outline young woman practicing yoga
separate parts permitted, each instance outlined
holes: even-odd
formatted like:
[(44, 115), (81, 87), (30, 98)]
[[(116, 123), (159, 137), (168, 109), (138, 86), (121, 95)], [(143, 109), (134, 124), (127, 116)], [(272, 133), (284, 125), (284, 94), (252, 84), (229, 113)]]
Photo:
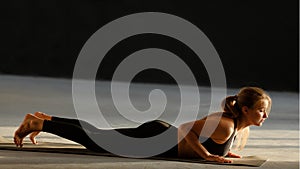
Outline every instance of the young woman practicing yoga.
[[(178, 144), (166, 152), (161, 154), (163, 156), (168, 156), (184, 158), (201, 158), (210, 161), (214, 161), (228, 163), (233, 162), (223, 157), (233, 157), (240, 158), (242, 157), (229, 151), (237, 135), (238, 140), (237, 147), (243, 148), (247, 139), (249, 130), (249, 126), (253, 125), (260, 126), (268, 117), (271, 107), (271, 99), (262, 89), (255, 87), (243, 87), (236, 96), (227, 96), (223, 102), (223, 112), (218, 112), (210, 115), (199, 120), (182, 124), (177, 128), (165, 122), (158, 120), (148, 122), (143, 124), (136, 128), (116, 129), (114, 130), (131, 137), (142, 138), (154, 136), (170, 128), (175, 128), (178, 135)], [(86, 122), (75, 119), (69, 119), (52, 116), (39, 112), (32, 114), (27, 114), (24, 120), (20, 126), (15, 132), (14, 139), (16, 146), (23, 147), (23, 139), (29, 134), (33, 144), (37, 143), (35, 138), (40, 131), (51, 133), (76, 142), (84, 146), (91, 151), (106, 151), (91, 140), (86, 133), (96, 135), (104, 131), (93, 126)], [(215, 123), (218, 124), (214, 132), (210, 135), (201, 134), (205, 121), (207, 125)], [(83, 129), (81, 124), (84, 124), (85, 128)], [(105, 130), (107, 133), (109, 130)]]

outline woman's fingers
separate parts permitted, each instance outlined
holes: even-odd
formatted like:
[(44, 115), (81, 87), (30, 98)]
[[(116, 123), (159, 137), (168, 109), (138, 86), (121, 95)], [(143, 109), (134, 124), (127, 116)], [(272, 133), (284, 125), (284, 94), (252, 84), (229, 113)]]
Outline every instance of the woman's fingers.
[(217, 161), (221, 163), (232, 163), (232, 160), (226, 159), (223, 157), (219, 157), (221, 156), (217, 157), (216, 156)]
[(221, 156), (215, 155), (210, 155), (205, 159), (209, 161), (214, 161), (222, 163), (232, 163), (232, 160), (227, 159)]
[(227, 157), (237, 158), (241, 158), (243, 157), (239, 155), (231, 152), (228, 152)]

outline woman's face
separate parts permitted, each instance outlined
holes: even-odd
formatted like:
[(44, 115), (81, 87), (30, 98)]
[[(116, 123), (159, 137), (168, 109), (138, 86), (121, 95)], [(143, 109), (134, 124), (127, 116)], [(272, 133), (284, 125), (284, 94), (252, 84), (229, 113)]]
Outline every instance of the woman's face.
[(262, 99), (258, 101), (257, 102), (253, 107), (254, 108), (247, 108), (246, 116), (248, 116), (247, 120), (248, 119), (251, 125), (261, 126), (266, 119), (267, 117), (268, 119), (268, 114), (267, 109), (269, 105), (269, 103), (267, 99)]

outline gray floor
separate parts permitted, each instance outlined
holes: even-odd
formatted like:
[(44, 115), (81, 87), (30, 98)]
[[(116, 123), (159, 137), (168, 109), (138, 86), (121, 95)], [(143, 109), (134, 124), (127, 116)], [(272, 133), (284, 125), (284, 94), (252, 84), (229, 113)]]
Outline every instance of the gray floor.
[[(25, 114), (37, 111), (43, 111), (50, 114), (68, 117), (77, 117), (74, 109), (72, 97), (72, 80), (60, 79), (9, 76), (1, 75), (0, 78), (0, 117), (0, 132), (3, 137), (11, 140), (14, 131), (22, 120)], [(262, 127), (251, 127), (251, 134), (247, 145), (244, 150), (236, 153), (243, 155), (255, 155), (267, 157), (269, 160), (260, 168), (299, 168), (299, 93), (268, 91), (273, 99), (273, 107), (269, 118)], [(63, 154), (28, 152), (0, 151), (0, 168), (22, 168), (26, 167), (37, 168), (248, 168), (246, 167), (227, 167), (215, 165), (178, 162), (160, 161), (140, 159), (141, 160), (123, 158), (103, 157)], [(148, 100), (149, 91), (158, 88), (164, 91), (168, 101), (166, 108), (164, 113), (160, 114), (156, 112), (141, 116), (140, 122), (159, 117), (164, 120), (171, 122), (176, 118), (180, 94), (177, 87), (168, 85), (133, 84), (130, 88), (130, 97), (133, 105), (141, 111), (146, 110), (150, 107)], [(109, 82), (96, 82), (96, 90), (97, 100), (103, 114), (112, 127), (129, 127), (139, 124), (131, 122), (125, 118), (131, 111), (123, 112), (123, 116), (118, 114), (109, 96)], [(209, 107), (210, 100), (209, 88), (203, 87), (199, 87), (201, 97), (200, 108), (198, 118), (206, 115)], [(38, 139), (40, 141), (63, 142), (70, 143), (70, 141), (46, 133), (42, 133)], [(192, 104), (190, 109), (185, 107), (186, 118), (181, 119), (181, 123), (190, 119), (189, 112), (193, 108)], [(96, 124), (94, 115), (87, 113), (84, 119)], [(237, 89), (228, 89), (226, 94), (233, 94), (237, 92)], [(219, 109), (216, 105), (213, 109), (217, 111)]]

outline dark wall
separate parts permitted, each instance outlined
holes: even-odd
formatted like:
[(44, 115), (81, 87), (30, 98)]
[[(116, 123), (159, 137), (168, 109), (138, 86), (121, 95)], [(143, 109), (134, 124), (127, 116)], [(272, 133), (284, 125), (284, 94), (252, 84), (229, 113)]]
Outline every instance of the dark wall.
[[(71, 78), (76, 59), (83, 45), (92, 34), (107, 23), (122, 16), (138, 12), (155, 11), (173, 14), (183, 18), (198, 26), (209, 38), (218, 52), (224, 66), (229, 87), (238, 87), (248, 85), (256, 85), (270, 90), (293, 91), (298, 91), (299, 74), (298, 69), (299, 63), (298, 46), (299, 30), (298, 1), (294, 0), (284, 1), (241, 1), (237, 0), (225, 1), (201, 1), (197, 0), (187, 1), (178, 0), (150, 1), (132, 0), (128, 1), (122, 0), (74, 0), (70, 1), (48, 0), (39, 1), (35, 0), (19, 1), (13, 0), (1, 5), (1, 18), (0, 74), (10, 74), (57, 77), (64, 77)], [(188, 63), (197, 78), (200, 85), (209, 85), (208, 77), (202, 64), (188, 47), (173, 39), (162, 36), (150, 34), (128, 38), (116, 45), (108, 54), (98, 72), (98, 78), (105, 79), (110, 79), (114, 69), (121, 61), (125, 57), (138, 50), (150, 47), (157, 47), (169, 50), (175, 53)], [(162, 83), (173, 83), (173, 79), (160, 71), (155, 70), (141, 72), (134, 80), (139, 81)]]

